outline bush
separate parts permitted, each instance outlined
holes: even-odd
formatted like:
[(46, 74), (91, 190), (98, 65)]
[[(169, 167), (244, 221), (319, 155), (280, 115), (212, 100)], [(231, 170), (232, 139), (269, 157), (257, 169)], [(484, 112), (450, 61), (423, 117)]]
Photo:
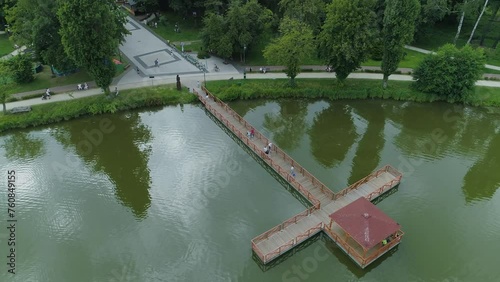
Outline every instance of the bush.
[(462, 101), (466, 101), (466, 96), (470, 93), (474, 86), (476, 81), (481, 78), (485, 61), (485, 57), (482, 49), (474, 49), (467, 45), (458, 50), (454, 45), (446, 44), (438, 50), (435, 55), (429, 54), (423, 60), (414, 71), (415, 88), (421, 91), (429, 93), (433, 93), (447, 100)]
[(20, 54), (13, 57), (6, 62), (9, 71), (13, 80), (17, 83), (21, 84), (30, 82), (34, 80), (33, 69), (33, 65), (30, 56), (25, 54)]
[(197, 58), (200, 59), (205, 59), (210, 58), (210, 56), (208, 52), (204, 50), (200, 50), (197, 55)]

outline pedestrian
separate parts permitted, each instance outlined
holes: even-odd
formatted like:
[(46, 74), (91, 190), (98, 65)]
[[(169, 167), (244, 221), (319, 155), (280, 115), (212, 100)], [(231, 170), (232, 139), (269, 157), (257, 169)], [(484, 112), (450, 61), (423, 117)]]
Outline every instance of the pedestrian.
[(158, 58), (156, 59), (155, 59), (154, 63), (155, 61), (155, 67), (159, 67), (159, 62)]
[(254, 136), (254, 132), (255, 134), (254, 128), (251, 128), (250, 135), (251, 138), (255, 137)]
[(136, 66), (136, 70), (137, 74), (140, 74), (140, 70), (138, 66)]
[(292, 166), (291, 165), (291, 170), (290, 175), (291, 173), (292, 177), (295, 177), (294, 167)]
[(270, 151), (272, 148), (272, 143), (270, 143), (268, 145)]
[(265, 154), (269, 154), (269, 150), (267, 146), (263, 148), (265, 149), (264, 150)]
[(49, 88), (47, 88), (46, 91), (46, 95), (50, 100), (51, 96), (50, 92), (51, 92)]
[(201, 87), (200, 86), (200, 81), (198, 79), (197, 84), (197, 88)]
[(157, 28), (157, 22), (154, 23), (155, 28)]

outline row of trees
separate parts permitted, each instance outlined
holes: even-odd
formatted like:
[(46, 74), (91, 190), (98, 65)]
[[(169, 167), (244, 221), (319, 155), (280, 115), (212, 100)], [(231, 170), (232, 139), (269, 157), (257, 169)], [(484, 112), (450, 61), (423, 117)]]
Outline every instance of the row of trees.
[[(336, 0), (326, 6), (326, 18), (317, 37), (318, 52), (323, 61), (334, 68), (338, 79), (342, 82), (366, 60), (372, 49), (379, 47), (383, 49), (382, 65), (384, 88), (387, 87), (388, 78), (397, 68), (404, 54), (404, 45), (412, 41), (420, 5), (418, 0)], [(306, 23), (300, 13), (284, 17), (280, 27), (281, 37), (274, 41), (264, 50), (264, 54), (270, 63), (282, 64), (287, 66), (287, 73), (293, 83), (295, 76), (299, 73), (301, 61), (315, 51), (314, 37), (315, 29)], [(381, 21), (377, 21), (377, 9), (381, 9), (384, 15)]]
[(72, 69), (76, 67), (85, 69), (102, 89), (109, 94), (109, 86), (115, 73), (115, 67), (112, 61), (119, 44), (123, 41), (124, 36), (128, 33), (124, 26), (126, 19), (122, 10), (111, 0), (96, 1), (89, 0), (1, 0), (6, 2), (3, 6), (13, 41), (20, 45), (24, 45), (32, 48), (37, 59), (62, 71)]

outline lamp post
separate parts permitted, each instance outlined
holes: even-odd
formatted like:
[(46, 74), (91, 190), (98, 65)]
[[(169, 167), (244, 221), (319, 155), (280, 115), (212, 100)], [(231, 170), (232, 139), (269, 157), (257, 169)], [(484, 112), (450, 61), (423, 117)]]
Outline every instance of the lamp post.
[(247, 47), (245, 43), (244, 48), (244, 79), (246, 79), (246, 51)]

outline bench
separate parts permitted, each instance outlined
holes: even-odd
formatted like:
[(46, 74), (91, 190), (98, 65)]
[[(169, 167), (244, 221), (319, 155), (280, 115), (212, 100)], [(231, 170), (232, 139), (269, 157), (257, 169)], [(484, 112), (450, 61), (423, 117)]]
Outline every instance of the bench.
[(32, 110), (30, 106), (23, 106), (19, 107), (11, 108), (10, 113), (14, 114), (17, 113), (30, 112)]

